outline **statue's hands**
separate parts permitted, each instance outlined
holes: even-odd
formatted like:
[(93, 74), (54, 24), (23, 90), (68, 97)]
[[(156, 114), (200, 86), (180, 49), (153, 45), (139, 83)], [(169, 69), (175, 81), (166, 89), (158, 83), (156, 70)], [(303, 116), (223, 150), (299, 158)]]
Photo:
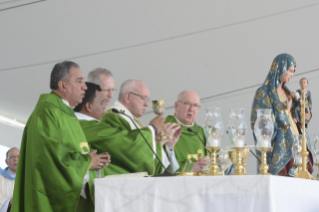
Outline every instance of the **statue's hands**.
[(308, 122), (311, 118), (311, 116), (310, 111), (308, 106), (307, 108), (308, 112), (306, 113), (305, 114), (305, 118)]
[(291, 110), (292, 100), (293, 99), (289, 96), (288, 95), (287, 100), (286, 108), (289, 112)]
[(199, 157), (198, 161), (197, 161), (193, 163), (193, 167), (192, 171), (194, 172), (198, 172), (202, 170), (210, 160), (211, 158), (208, 156), (204, 156), (206, 157)]

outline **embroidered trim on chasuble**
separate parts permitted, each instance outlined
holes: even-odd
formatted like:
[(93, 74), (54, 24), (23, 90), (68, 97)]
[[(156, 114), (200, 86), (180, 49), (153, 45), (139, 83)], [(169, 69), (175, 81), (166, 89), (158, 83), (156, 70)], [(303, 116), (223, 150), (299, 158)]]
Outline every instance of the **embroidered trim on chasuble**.
[(82, 149), (82, 154), (88, 154), (90, 152), (90, 148), (89, 147), (88, 142), (81, 142), (80, 145), (81, 151)]

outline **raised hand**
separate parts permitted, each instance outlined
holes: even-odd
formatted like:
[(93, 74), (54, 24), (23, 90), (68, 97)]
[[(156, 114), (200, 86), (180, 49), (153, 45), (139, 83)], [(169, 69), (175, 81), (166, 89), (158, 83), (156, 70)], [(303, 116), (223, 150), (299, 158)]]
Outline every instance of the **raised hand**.
[(175, 123), (166, 123), (163, 130), (166, 135), (172, 138), (168, 139), (166, 139), (161, 141), (163, 146), (166, 143), (169, 148), (169, 149), (173, 149), (175, 145), (179, 139), (180, 135), (182, 131), (182, 127)]

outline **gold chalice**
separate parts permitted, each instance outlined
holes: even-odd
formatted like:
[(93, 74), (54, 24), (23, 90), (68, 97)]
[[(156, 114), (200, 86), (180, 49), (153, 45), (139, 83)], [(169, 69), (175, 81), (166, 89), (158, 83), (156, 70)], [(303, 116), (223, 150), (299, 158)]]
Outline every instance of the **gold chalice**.
[(160, 115), (164, 113), (165, 111), (165, 100), (155, 100), (153, 101), (152, 102), (153, 106), (153, 110), (156, 115)]
[[(164, 113), (165, 111), (165, 100), (156, 100), (152, 101), (153, 108), (152, 106), (154, 112), (156, 115), (160, 115)], [(172, 138), (168, 136), (162, 131), (158, 132), (157, 131), (156, 138), (158, 140), (168, 139)]]

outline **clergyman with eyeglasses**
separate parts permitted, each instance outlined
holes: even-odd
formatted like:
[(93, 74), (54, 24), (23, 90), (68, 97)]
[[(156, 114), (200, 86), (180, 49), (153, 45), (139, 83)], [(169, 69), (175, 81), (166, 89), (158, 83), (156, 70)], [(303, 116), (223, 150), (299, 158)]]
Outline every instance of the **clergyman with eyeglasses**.
[(109, 70), (102, 68), (96, 68), (88, 74), (87, 81), (98, 85), (101, 87), (103, 93), (104, 99), (103, 103), (105, 106), (109, 104), (114, 94), (117, 90), (115, 87), (114, 79), (112, 74)]
[[(105, 169), (106, 175), (122, 174), (126, 173), (143, 172), (148, 172), (149, 175), (155, 175), (163, 172), (163, 168), (157, 160), (137, 130), (134, 124), (136, 124), (159, 157), (162, 158), (162, 161), (166, 168), (170, 165), (171, 171), (175, 171), (178, 167), (178, 164), (174, 155), (167, 156), (162, 146), (165, 143), (173, 149), (177, 141), (181, 132), (181, 128), (176, 124), (164, 124), (165, 119), (160, 115), (151, 120), (148, 126), (144, 126), (140, 120), (149, 104), (149, 99), (150, 93), (148, 88), (141, 80), (130, 79), (123, 82), (120, 88), (119, 98), (111, 108), (107, 110), (102, 119), (102, 121), (110, 125), (114, 128), (131, 133), (125, 135), (131, 138), (132, 142), (127, 142), (119, 136), (118, 143), (111, 142), (117, 146), (110, 146), (109, 149), (112, 150), (112, 162), (111, 166)], [(163, 131), (172, 138), (157, 142), (155, 139), (155, 135), (156, 131)], [(119, 111), (123, 111), (125, 115), (112, 112), (113, 107)]]
[(10, 211), (12, 203), (12, 199), (15, 179), (17, 167), (19, 155), (20, 152), (18, 148), (14, 147), (8, 150), (6, 154), (6, 158), (5, 161), (8, 166), (3, 170), (0, 173), (0, 211), (6, 211), (4, 212)]
[[(177, 123), (183, 128), (182, 133), (177, 143), (174, 148), (176, 157), (179, 164), (179, 168), (176, 172), (191, 172), (189, 171), (197, 172), (201, 171), (210, 161), (209, 153), (208, 152), (203, 144), (199, 139), (195, 133), (197, 133), (206, 144), (203, 128), (194, 123), (200, 108), (200, 99), (197, 93), (190, 91), (183, 91), (177, 95), (177, 100), (174, 105), (175, 111), (174, 116), (167, 116), (166, 122), (171, 123)], [(189, 127), (192, 132), (187, 131)]]

